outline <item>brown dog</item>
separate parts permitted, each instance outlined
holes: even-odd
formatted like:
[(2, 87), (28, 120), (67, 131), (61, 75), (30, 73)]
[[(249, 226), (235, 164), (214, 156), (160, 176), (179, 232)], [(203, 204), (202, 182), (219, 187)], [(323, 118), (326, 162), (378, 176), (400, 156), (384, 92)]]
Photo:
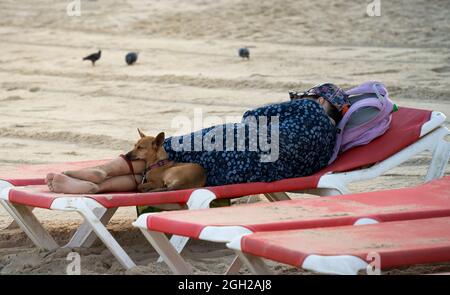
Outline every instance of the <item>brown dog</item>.
[(206, 175), (205, 171), (200, 165), (191, 163), (178, 163), (168, 160), (168, 156), (163, 146), (165, 136), (163, 132), (159, 133), (156, 137), (147, 136), (138, 128), (139, 135), (141, 137), (135, 145), (134, 149), (127, 153), (125, 157), (130, 160), (143, 160), (147, 163), (143, 181), (137, 188), (141, 192), (174, 190), (203, 187), (206, 181)]

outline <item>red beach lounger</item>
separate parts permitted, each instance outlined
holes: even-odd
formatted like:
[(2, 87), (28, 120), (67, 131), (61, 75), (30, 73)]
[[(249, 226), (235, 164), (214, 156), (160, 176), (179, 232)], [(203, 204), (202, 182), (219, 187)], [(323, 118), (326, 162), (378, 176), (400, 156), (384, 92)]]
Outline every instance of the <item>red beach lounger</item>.
[(257, 233), (243, 236), (228, 244), (229, 248), (234, 249), (253, 273), (258, 274), (267, 274), (268, 270), (260, 257), (321, 273), (336, 274), (356, 274), (361, 270), (374, 267), (381, 269), (419, 264), (450, 261), (450, 217), (400, 221), (358, 226), (346, 226), (305, 230), (297, 230)]

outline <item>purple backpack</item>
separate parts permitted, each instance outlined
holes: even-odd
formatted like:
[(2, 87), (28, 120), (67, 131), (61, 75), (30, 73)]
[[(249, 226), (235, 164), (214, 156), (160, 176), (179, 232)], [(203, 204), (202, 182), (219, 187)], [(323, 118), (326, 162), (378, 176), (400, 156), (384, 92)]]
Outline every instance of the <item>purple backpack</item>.
[(392, 113), (397, 108), (389, 98), (387, 89), (382, 83), (371, 81), (362, 84), (345, 92), (348, 94), (351, 105), (349, 109), (345, 114), (337, 126), (338, 132), (333, 154), (328, 164), (331, 164), (337, 158), (338, 154), (343, 152), (351, 148), (369, 143), (374, 139), (385, 133), (389, 127), (392, 117)]

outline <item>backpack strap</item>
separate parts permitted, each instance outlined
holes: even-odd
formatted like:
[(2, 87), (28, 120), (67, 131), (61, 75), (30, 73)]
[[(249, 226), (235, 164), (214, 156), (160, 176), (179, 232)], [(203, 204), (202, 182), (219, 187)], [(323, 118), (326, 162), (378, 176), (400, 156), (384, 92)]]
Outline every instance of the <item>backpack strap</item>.
[(359, 94), (374, 93), (378, 95), (376, 96), (381, 96), (385, 97), (388, 96), (388, 92), (384, 84), (380, 82), (374, 81), (370, 81), (362, 84), (358, 86), (345, 91), (347, 95), (355, 95)]

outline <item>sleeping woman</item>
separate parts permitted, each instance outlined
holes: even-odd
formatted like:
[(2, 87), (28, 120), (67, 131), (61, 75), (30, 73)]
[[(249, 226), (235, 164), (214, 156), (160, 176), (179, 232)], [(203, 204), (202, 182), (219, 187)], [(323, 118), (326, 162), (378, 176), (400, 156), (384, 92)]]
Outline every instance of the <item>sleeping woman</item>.
[[(349, 105), (348, 97), (342, 89), (330, 83), (326, 83), (314, 87), (305, 92), (298, 94), (290, 101), (265, 106), (245, 112), (240, 123), (227, 124), (210, 127), (186, 135), (166, 138), (163, 145), (170, 161), (189, 163), (197, 163), (205, 169), (207, 174), (206, 186), (213, 186), (249, 182), (269, 182), (287, 178), (300, 177), (313, 174), (326, 166), (332, 156), (336, 138), (336, 126)], [(103, 165), (74, 171), (67, 171), (60, 173), (49, 173), (46, 178), (47, 185), (52, 192), (75, 194), (134, 191), (141, 180), (145, 165), (144, 161), (130, 161), (121, 156)], [(227, 148), (217, 149), (203, 148), (191, 148), (198, 137), (210, 138), (213, 145)], [(270, 151), (262, 144), (261, 137), (270, 138)], [(255, 130), (259, 137), (252, 136)], [(232, 142), (231, 149), (228, 142)]]

